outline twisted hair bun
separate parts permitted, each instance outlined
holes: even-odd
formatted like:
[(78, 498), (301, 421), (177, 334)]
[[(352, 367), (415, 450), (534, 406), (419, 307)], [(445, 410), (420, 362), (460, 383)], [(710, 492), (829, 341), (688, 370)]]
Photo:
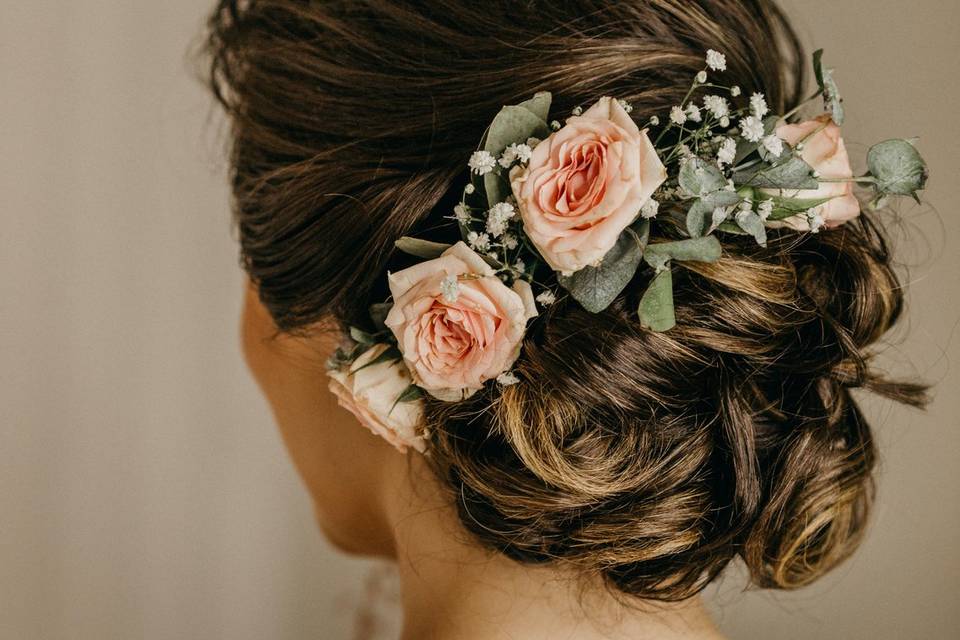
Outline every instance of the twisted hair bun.
[[(738, 555), (760, 587), (791, 588), (807, 584), (851, 554), (862, 537), (872, 498), (873, 439), (850, 389), (862, 387), (915, 406), (924, 402), (924, 387), (888, 381), (870, 368), (869, 348), (896, 322), (904, 302), (880, 226), (867, 211), (858, 220), (817, 235), (772, 231), (767, 248), (726, 235), (719, 263), (684, 263), (674, 276), (677, 327), (666, 333), (644, 331), (634, 313), (649, 274), (642, 270), (614, 305), (596, 315), (562, 298), (530, 327), (516, 368), (520, 384), (487, 390), (461, 403), (427, 402), (433, 465), (458, 506), (463, 524), (482, 543), (524, 563), (560, 562), (600, 576), (625, 594), (668, 601), (694, 595)], [(458, 235), (446, 218), (465, 180), (464, 161), (498, 108), (549, 88), (561, 113), (605, 94), (630, 100), (638, 123), (680, 102), (708, 47), (727, 53), (727, 77), (749, 92), (762, 90), (776, 112), (796, 105), (804, 84), (802, 51), (778, 7), (766, 0), (583, 1), (578, 3), (345, 0), (310, 4), (293, 0), (222, 1), (210, 20), (211, 85), (233, 120), (233, 183), (244, 264), (281, 330), (304, 330), (332, 314), (345, 323), (363, 322), (368, 304), (386, 299), (385, 272), (408, 265), (391, 247), (398, 237), (427, 228), (437, 240)]]

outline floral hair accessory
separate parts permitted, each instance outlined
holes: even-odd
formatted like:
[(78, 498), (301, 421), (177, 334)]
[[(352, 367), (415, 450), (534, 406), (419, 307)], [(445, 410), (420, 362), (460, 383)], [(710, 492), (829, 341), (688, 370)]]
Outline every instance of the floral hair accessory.
[[(565, 293), (592, 314), (606, 310), (645, 265), (652, 274), (637, 307), (638, 324), (651, 331), (667, 331), (675, 325), (672, 276), (673, 263), (718, 261), (722, 252), (721, 237), (744, 234), (766, 247), (768, 228), (782, 228), (811, 233), (839, 226), (861, 214), (853, 189), (857, 183), (873, 190), (872, 208), (895, 196), (914, 196), (926, 186), (927, 167), (912, 141), (891, 138), (868, 149), (866, 174), (855, 177), (840, 130), (845, 115), (833, 71), (822, 66), (822, 50), (812, 59), (819, 91), (788, 114), (772, 114), (763, 93), (742, 96), (742, 88), (709, 81), (709, 73), (726, 71), (726, 56), (711, 49), (682, 102), (638, 127), (626, 102), (603, 96), (587, 110), (577, 107), (563, 125), (551, 116), (552, 95), (544, 91), (519, 104), (506, 106), (496, 115), (467, 165), (471, 178), (451, 216), (458, 226), (462, 240), (452, 245), (409, 236), (399, 239), (397, 248), (424, 261), (388, 276), (392, 301), (371, 308), (373, 334), (351, 327), (351, 345), (331, 359), (331, 384), (343, 404), (371, 428), (399, 446), (421, 448), (423, 435), (410, 426), (419, 420), (423, 393), (445, 401), (461, 401), (491, 381), (505, 387), (522, 380), (511, 368), (519, 354), (528, 322)], [(662, 223), (685, 230), (686, 238), (650, 243), (651, 229)], [(822, 97), (824, 113), (808, 120), (796, 120), (801, 107)]]
[(422, 407), (410, 394), (412, 380), (406, 368), (394, 358), (389, 345), (379, 344), (367, 348), (361, 343), (348, 354), (339, 348), (331, 360), (328, 371), (330, 391), (336, 396), (340, 405), (355, 415), (361, 423), (373, 433), (382, 437), (402, 452), (411, 447), (422, 453), (426, 450), (425, 439), (419, 430), (422, 419)]

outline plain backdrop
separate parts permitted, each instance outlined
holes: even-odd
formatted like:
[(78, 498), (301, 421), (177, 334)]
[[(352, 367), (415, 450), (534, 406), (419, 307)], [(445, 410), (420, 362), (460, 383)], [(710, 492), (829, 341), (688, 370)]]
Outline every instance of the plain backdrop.
[[(221, 124), (185, 59), (211, 1), (0, 0), (0, 639), (352, 639), (370, 562), (339, 556), (324, 543), (314, 528), (310, 504), (288, 463), (263, 402), (241, 364), (236, 329), (242, 283), (229, 219)], [(814, 587), (792, 593), (746, 592), (735, 570), (708, 594), (723, 628), (735, 638), (773, 640), (812, 638), (859, 640), (960, 637), (960, 375), (960, 248), (958, 148), (960, 5), (956, 0), (793, 0), (787, 5), (807, 43), (825, 47), (847, 100), (846, 140), (860, 158), (867, 144), (892, 136), (916, 136), (933, 172), (925, 206), (904, 205), (904, 224), (895, 233), (909, 284), (909, 317), (885, 350), (883, 360), (896, 373), (937, 383), (937, 400), (926, 414), (871, 400), (866, 405), (882, 449), (879, 502), (872, 532), (856, 557)]]

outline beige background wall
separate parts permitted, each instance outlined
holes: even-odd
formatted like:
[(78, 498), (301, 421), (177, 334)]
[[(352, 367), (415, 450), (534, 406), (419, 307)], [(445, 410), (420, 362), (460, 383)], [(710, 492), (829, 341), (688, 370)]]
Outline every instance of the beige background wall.
[[(184, 55), (211, 1), (0, 0), (0, 638), (23, 639), (349, 639), (368, 563), (335, 555), (314, 532), (311, 512), (237, 352), (236, 327), (241, 282), (228, 220), (219, 126), (203, 90), (191, 79)], [(850, 118), (845, 135), (855, 148), (891, 135), (918, 135), (934, 173), (926, 207), (906, 207), (901, 257), (910, 265), (909, 339), (894, 341), (884, 358), (896, 371), (938, 382), (939, 399), (925, 415), (871, 401), (868, 407), (882, 445), (880, 503), (874, 529), (859, 555), (819, 585), (794, 594), (740, 593), (735, 573), (710, 594), (723, 628), (746, 640), (960, 638), (960, 373), (960, 225), (953, 205), (960, 200), (957, 123), (960, 4), (953, 0), (792, 0), (789, 4), (806, 39), (826, 48), (845, 91)]]

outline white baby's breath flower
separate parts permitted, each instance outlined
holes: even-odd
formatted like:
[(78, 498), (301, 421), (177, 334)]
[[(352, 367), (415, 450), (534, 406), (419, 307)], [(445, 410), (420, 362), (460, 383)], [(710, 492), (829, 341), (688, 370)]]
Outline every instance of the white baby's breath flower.
[(506, 249), (510, 250), (514, 250), (518, 246), (518, 242), (517, 238), (513, 235), (509, 234), (505, 234), (501, 240), (501, 242)]
[(681, 158), (688, 158), (694, 155), (690, 147), (686, 144), (681, 144), (678, 148)]
[(719, 119), (729, 115), (729, 106), (726, 99), (718, 95), (709, 95), (704, 98), (704, 106), (715, 118)]
[(494, 156), (484, 149), (473, 153), (469, 160), (468, 165), (471, 170), (478, 175), (484, 175), (490, 172), (494, 169), (496, 162)]
[(514, 270), (523, 273), (526, 271), (526, 267), (525, 262), (521, 259), (517, 259), (513, 266)]
[(550, 124), (550, 128), (555, 131), (559, 130), (562, 126), (560, 122), (557, 120), (552, 120)]
[(516, 213), (516, 209), (512, 203), (504, 201), (496, 204), (492, 207), (490, 209), (488, 213), (490, 217), (496, 217), (504, 221), (513, 218)]
[(706, 71), (701, 71), (697, 74), (696, 79), (697, 83), (702, 84), (706, 83), (708, 78), (707, 73)]
[(758, 204), (757, 211), (758, 215), (764, 220), (767, 220), (772, 213), (773, 207), (773, 199), (765, 199)]
[(551, 290), (545, 290), (538, 295), (535, 300), (544, 306), (548, 306), (554, 304), (556, 300), (556, 296)]
[(623, 99), (620, 99), (617, 101), (624, 110), (628, 114), (632, 112), (633, 108), (630, 103)]
[(783, 140), (777, 137), (774, 133), (763, 138), (762, 144), (767, 151), (774, 157), (778, 157), (783, 153), (784, 147)]
[(471, 219), (470, 213), (466, 206), (462, 203), (458, 203), (454, 208), (454, 216), (459, 223), (465, 225), (469, 223)]
[(541, 139), (534, 137), (529, 137), (526, 141), (526, 145), (534, 150), (541, 141)]
[(697, 123), (701, 122), (702, 118), (700, 110), (698, 106), (692, 103), (687, 107), (686, 114), (689, 120)]
[(526, 144), (512, 144), (507, 148), (512, 148), (516, 156), (517, 160), (523, 163), (526, 163), (530, 161), (532, 154), (532, 149), (530, 145)]
[(532, 154), (532, 149), (527, 144), (518, 144), (514, 143), (506, 147), (499, 161), (500, 165), (505, 168), (509, 168), (514, 162), (519, 161), (523, 163), (528, 162)]
[(520, 382), (519, 378), (511, 372), (504, 372), (497, 376), (496, 380), (500, 385), (504, 386), (508, 386), (516, 384)]
[(717, 154), (717, 160), (720, 165), (731, 164), (734, 160), (736, 156), (736, 142), (731, 138), (724, 138), (719, 147)]
[(740, 125), (742, 134), (744, 138), (751, 142), (759, 142), (762, 138), (764, 134), (764, 128), (763, 123), (758, 116), (749, 116), (741, 121)]
[(478, 233), (475, 231), (470, 231), (467, 237), (467, 241), (470, 246), (477, 251), (485, 251), (489, 249), (490, 240), (487, 233)]
[(574, 107), (572, 111), (572, 115), (576, 116), (580, 116), (582, 114), (583, 110), (581, 106), (576, 106), (578, 107)]
[(487, 216), (486, 230), (492, 237), (497, 238), (505, 233), (508, 221), (515, 215), (516, 211), (513, 205), (509, 202), (501, 202), (496, 204), (488, 211)]
[(505, 221), (501, 217), (490, 214), (487, 218), (486, 225), (486, 230), (489, 235), (494, 238), (498, 238), (505, 233), (506, 227)]
[(658, 126), (660, 122), (660, 120), (658, 116), (655, 115), (650, 117), (649, 122), (650, 126)]
[(653, 198), (649, 198), (642, 206), (640, 211), (642, 218), (651, 218), (657, 215), (659, 208), (659, 202)]
[(717, 51), (711, 49), (707, 51), (706, 62), (709, 68), (715, 71), (726, 71), (726, 59), (724, 55)]
[(442, 295), (445, 301), (452, 304), (456, 302), (459, 296), (460, 286), (456, 275), (449, 275), (441, 281), (441, 289)]
[(683, 125), (687, 119), (687, 115), (682, 108), (678, 106), (674, 106), (671, 110), (670, 115), (670, 119), (674, 124), (679, 125)]
[(471, 183), (470, 183), (466, 185), (465, 189), (465, 193), (469, 195), (473, 194), (475, 192), (475, 188), (473, 184)]
[(741, 95), (741, 89), (739, 86), (735, 85), (730, 88), (730, 92), (732, 97), (737, 97)]
[(769, 111), (767, 103), (764, 94), (760, 93), (754, 93), (750, 99), (750, 105), (753, 115), (759, 118), (763, 118)]
[(719, 123), (721, 127), (725, 129), (730, 127), (730, 121), (729, 117), (725, 116), (720, 118), (720, 122)]

